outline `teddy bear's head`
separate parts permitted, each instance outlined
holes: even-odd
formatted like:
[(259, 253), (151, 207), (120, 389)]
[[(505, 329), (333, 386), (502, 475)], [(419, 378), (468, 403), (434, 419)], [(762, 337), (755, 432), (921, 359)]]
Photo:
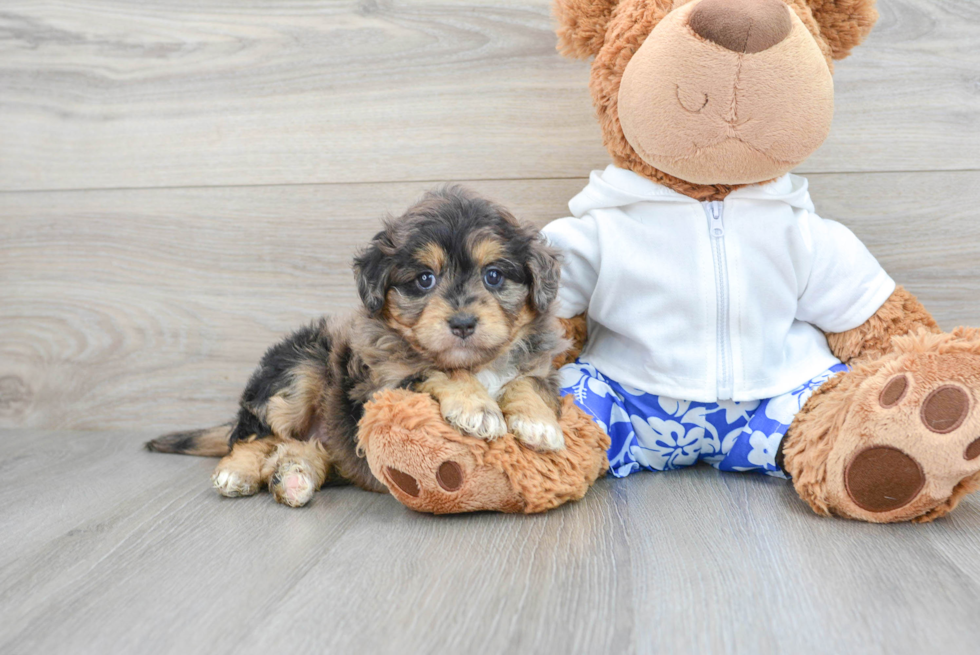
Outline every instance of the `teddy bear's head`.
[(771, 180), (791, 170), (815, 151), (828, 135), (833, 112), (832, 60), (843, 58), (867, 36), (877, 17), (873, 0), (555, 0), (560, 50), (564, 55), (594, 58), (590, 87), (606, 145), (616, 164), (699, 199), (723, 196), (735, 187)]

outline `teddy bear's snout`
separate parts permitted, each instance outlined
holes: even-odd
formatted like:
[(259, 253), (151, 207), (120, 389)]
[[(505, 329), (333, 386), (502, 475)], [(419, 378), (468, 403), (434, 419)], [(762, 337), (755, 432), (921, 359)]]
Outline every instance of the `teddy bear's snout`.
[(783, 41), (791, 31), (792, 25), (787, 5), (780, 0), (702, 0), (691, 13), (688, 24), (694, 32), (705, 39), (737, 53), (751, 54), (764, 51)]
[(784, 0), (698, 0), (682, 4), (663, 17), (628, 61), (619, 84), (616, 109), (621, 129), (636, 158), (664, 173), (694, 184), (752, 184), (781, 177), (815, 151), (828, 135), (833, 114), (833, 83), (829, 66), (817, 38)]

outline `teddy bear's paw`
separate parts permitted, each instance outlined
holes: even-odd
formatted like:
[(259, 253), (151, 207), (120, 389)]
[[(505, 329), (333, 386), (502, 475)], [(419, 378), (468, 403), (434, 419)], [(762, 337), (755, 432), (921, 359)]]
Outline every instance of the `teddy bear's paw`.
[(259, 491), (260, 484), (259, 476), (245, 473), (218, 465), (211, 477), (212, 485), (223, 497), (238, 497), (254, 495)]
[(460, 396), (442, 400), (440, 405), (443, 416), (450, 425), (467, 434), (486, 440), (492, 440), (507, 434), (507, 425), (502, 412), (497, 404), (491, 400), (487, 401)]
[(949, 504), (951, 497), (958, 498), (965, 482), (980, 473), (980, 354), (965, 350), (951, 352), (899, 353), (860, 385), (835, 446), (828, 471), (844, 505), (853, 504), (847, 514), (868, 520), (887, 522), (915, 518)]
[(275, 471), (269, 480), (269, 489), (276, 501), (291, 507), (302, 507), (308, 503), (317, 489), (315, 474), (303, 462), (285, 460), (279, 462)]
[(463, 485), (466, 477), (462, 467), (456, 461), (448, 460), (441, 463), (436, 469), (433, 475), (423, 477), (424, 482), (420, 483), (419, 478), (396, 468), (387, 466), (384, 471), (389, 488), (393, 486), (398, 488), (402, 493), (417, 499), (422, 491), (423, 486), (434, 487), (426, 483), (430, 477), (443, 492), (453, 493), (459, 490)]
[(565, 445), (564, 436), (560, 426), (556, 420), (538, 419), (517, 415), (509, 415), (506, 421), (510, 430), (521, 443), (537, 451), (554, 451), (563, 449)]

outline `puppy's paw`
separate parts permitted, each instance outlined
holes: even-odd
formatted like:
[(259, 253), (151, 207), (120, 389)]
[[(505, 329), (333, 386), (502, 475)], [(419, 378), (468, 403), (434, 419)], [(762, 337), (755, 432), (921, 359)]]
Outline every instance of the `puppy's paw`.
[(518, 440), (532, 449), (543, 452), (560, 450), (565, 447), (564, 435), (557, 421), (523, 416), (518, 414), (514, 414), (507, 417), (507, 423), (510, 430)]
[(308, 503), (317, 489), (314, 473), (307, 468), (302, 462), (292, 461), (281, 461), (275, 472), (269, 480), (269, 488), (276, 501), (291, 507), (302, 507)]
[(467, 434), (486, 440), (492, 440), (507, 434), (507, 426), (502, 412), (497, 404), (491, 400), (487, 402), (481, 399), (473, 399), (457, 397), (452, 399), (444, 399), (440, 405), (443, 416), (453, 427)]
[(219, 466), (214, 472), (211, 479), (213, 487), (222, 495), (226, 497), (237, 497), (255, 495), (259, 490), (259, 481), (258, 477), (244, 474), (243, 472), (223, 468)]

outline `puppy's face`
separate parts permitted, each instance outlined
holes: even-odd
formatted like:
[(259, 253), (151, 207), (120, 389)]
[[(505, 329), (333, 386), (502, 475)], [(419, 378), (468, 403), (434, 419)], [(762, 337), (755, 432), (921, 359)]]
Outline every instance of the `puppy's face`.
[(398, 332), (413, 347), (442, 369), (473, 369), (496, 358), (523, 334), (523, 329), (550, 306), (557, 294), (559, 269), (558, 260), (533, 229), (519, 224), (507, 211), (483, 199), (477, 198), (455, 186), (429, 195), (400, 218), (388, 222), (366, 250), (354, 260), (360, 295), (368, 311)]

